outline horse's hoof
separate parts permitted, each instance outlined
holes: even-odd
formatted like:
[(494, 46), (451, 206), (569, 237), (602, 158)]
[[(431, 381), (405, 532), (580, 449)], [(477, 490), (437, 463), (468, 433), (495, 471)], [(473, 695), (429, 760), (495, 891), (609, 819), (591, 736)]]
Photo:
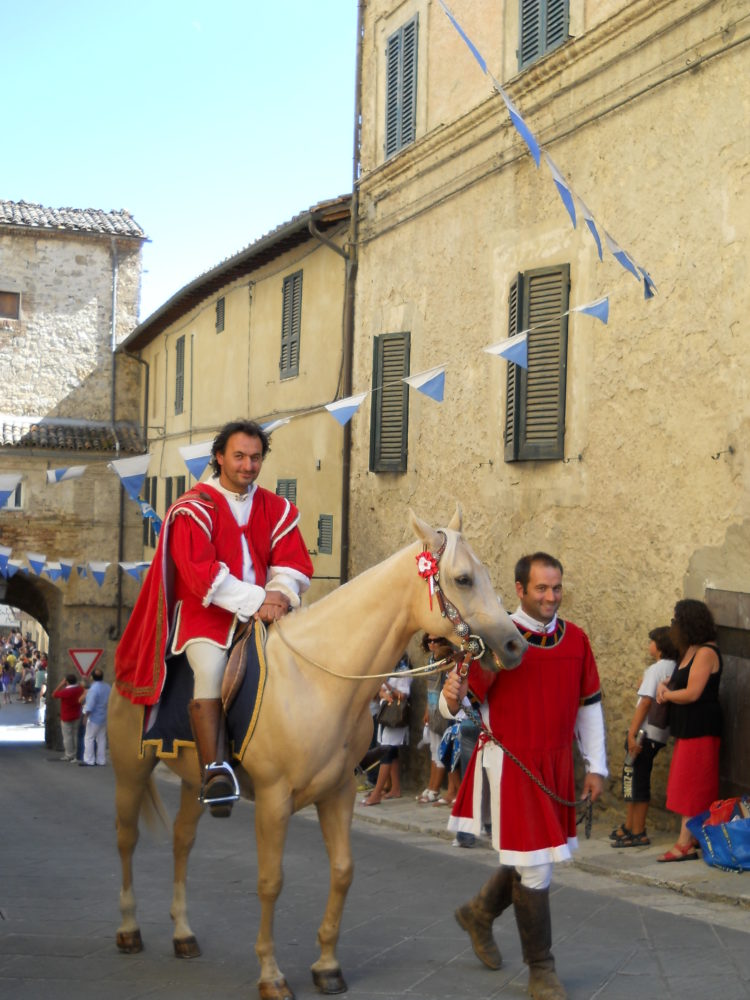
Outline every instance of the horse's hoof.
[(117, 948), (122, 952), (128, 954), (140, 953), (143, 949), (143, 945), (140, 930), (133, 931), (118, 931), (116, 937)]
[(261, 1000), (295, 1000), (295, 996), (284, 977), (280, 979), (272, 981), (259, 981), (258, 985), (258, 989)]
[(194, 935), (181, 939), (173, 939), (173, 944), (175, 956), (179, 958), (189, 959), (201, 956), (201, 950)]
[(343, 976), (340, 968), (330, 970), (312, 971), (313, 981), (318, 991), (327, 995), (338, 994), (346, 992), (348, 988)]

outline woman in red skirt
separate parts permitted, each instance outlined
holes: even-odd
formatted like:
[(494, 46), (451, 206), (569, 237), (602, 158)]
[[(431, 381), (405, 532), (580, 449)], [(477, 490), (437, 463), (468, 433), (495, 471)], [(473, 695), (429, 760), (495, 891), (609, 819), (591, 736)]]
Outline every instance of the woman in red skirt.
[(682, 655), (670, 689), (663, 681), (657, 689), (657, 702), (670, 704), (670, 729), (676, 742), (671, 763), (667, 789), (667, 808), (681, 816), (681, 828), (677, 843), (658, 859), (661, 863), (697, 859), (696, 842), (687, 827), (687, 820), (708, 808), (718, 797), (719, 753), (722, 719), (718, 696), (722, 665), (715, 624), (709, 608), (702, 601), (685, 599), (676, 604), (669, 637)]

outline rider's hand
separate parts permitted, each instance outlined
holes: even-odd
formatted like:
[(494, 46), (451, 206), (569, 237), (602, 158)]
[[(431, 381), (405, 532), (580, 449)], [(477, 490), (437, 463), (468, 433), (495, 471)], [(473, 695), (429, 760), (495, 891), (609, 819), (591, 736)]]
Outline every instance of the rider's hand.
[(290, 609), (290, 602), (288, 597), (280, 591), (267, 590), (265, 594), (265, 598), (263, 603), (255, 614), (255, 618), (267, 624), (276, 621), (288, 613)]
[(598, 800), (604, 791), (604, 780), (602, 776), (596, 773), (590, 772), (586, 774), (583, 786), (583, 799), (590, 797), (592, 803)]

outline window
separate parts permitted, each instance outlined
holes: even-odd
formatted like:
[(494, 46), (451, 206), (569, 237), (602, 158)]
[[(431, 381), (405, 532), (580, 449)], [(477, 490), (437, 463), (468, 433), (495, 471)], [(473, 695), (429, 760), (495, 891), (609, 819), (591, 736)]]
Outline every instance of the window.
[(302, 285), (302, 270), (284, 278), (282, 290), (283, 295), (280, 368), (280, 377), (283, 379), (298, 375), (299, 367)]
[(9, 496), (3, 508), (6, 510), (21, 510), (23, 507), (22, 484), (20, 481), (13, 492)]
[(370, 470), (374, 472), (405, 472), (407, 465), (408, 421), (408, 385), (402, 381), (409, 373), (410, 333), (398, 333), (375, 336), (372, 387)]
[(12, 319), (16, 320), (20, 318), (20, 293), (8, 291), (0, 291), (0, 319)]
[(569, 0), (519, 0), (519, 20), (520, 24), (518, 56), (520, 69), (527, 67), (546, 53), (557, 47), (567, 40), (569, 23)]
[(165, 514), (173, 502), (180, 498), (185, 491), (186, 476), (178, 476), (176, 477), (167, 477), (165, 480)]
[(510, 289), (509, 306), (509, 337), (528, 329), (528, 369), (509, 363), (507, 367), (507, 387), (504, 442), (506, 461), (529, 460), (558, 460), (563, 459), (567, 352), (567, 316), (561, 315), (569, 309), (569, 264), (527, 271), (517, 276)]
[(417, 60), (418, 17), (416, 16), (388, 38), (386, 48), (386, 93), (385, 154), (387, 158), (415, 140), (416, 132)]
[[(144, 481), (143, 494), (143, 498), (156, 512), (157, 498), (157, 477), (147, 477)], [(156, 544), (156, 533), (151, 519), (143, 517), (143, 526), (142, 545), (155, 548)]]
[(215, 328), (217, 333), (224, 331), (225, 319), (225, 300), (223, 296), (216, 301), (216, 311)]
[(283, 497), (291, 502), (296, 504), (297, 490), (297, 479), (278, 479), (276, 487), (276, 494)]
[(177, 339), (176, 346), (176, 365), (175, 388), (175, 415), (183, 413), (184, 403), (185, 361), (185, 336), (183, 335)]
[(320, 554), (332, 554), (333, 550), (333, 515), (325, 514), (320, 514), (318, 521), (318, 532), (317, 547)]

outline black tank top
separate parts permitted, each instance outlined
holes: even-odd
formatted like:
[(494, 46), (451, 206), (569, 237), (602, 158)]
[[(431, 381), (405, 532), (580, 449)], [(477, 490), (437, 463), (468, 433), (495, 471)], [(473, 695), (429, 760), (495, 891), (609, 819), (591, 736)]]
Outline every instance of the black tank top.
[[(687, 704), (670, 703), (670, 728), (672, 737), (686, 739), (707, 736), (721, 737), (722, 733), (722, 717), (718, 697), (719, 685), (723, 667), (721, 654), (717, 646), (711, 643), (701, 644), (700, 648), (709, 648), (717, 654), (719, 661), (719, 671), (711, 674), (701, 695), (697, 701)], [(673, 690), (687, 689), (690, 672), (695, 655), (685, 667), (674, 671), (672, 682)]]

